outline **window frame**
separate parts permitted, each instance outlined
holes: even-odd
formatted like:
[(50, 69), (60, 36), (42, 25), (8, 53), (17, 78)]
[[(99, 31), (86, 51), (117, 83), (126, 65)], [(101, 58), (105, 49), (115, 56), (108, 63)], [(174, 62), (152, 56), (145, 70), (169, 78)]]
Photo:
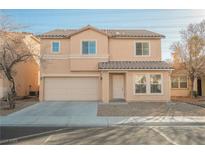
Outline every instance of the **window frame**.
[[(172, 89), (179, 89), (180, 88), (179, 85), (179, 77), (175, 76), (174, 76), (172, 77), (171, 78), (171, 87)], [(176, 78), (177, 82), (177, 87), (172, 88), (174, 87), (172, 87), (172, 82), (173, 78)]]
[[(86, 56), (84, 57), (89, 56), (87, 57), (92, 56), (90, 57), (95, 56), (97, 55), (97, 40), (93, 39), (84, 39), (80, 41), (80, 50), (81, 56)], [(83, 42), (85, 42), (86, 40), (87, 42), (90, 41), (94, 41), (95, 43), (96, 50), (95, 54), (83, 54)]]
[[(145, 74), (138, 74), (139, 77), (140, 76), (145, 76), (145, 78), (146, 82), (144, 83), (136, 83), (136, 77), (137, 75), (135, 75), (134, 80), (134, 93), (138, 95), (143, 95), (147, 94), (148, 89), (147, 82), (147, 75)], [(144, 93), (136, 93), (136, 84), (141, 85), (145, 85), (146, 88), (146, 92)]]
[[(61, 51), (61, 43), (58, 39), (57, 41), (51, 41), (51, 52), (55, 54), (59, 54)], [(58, 52), (54, 51), (53, 50), (53, 43), (59, 43), (59, 51)]]
[[(180, 90), (181, 89), (181, 90), (186, 89), (188, 89), (188, 83), (189, 81), (187, 76), (185, 75), (181, 75), (177, 76), (172, 76), (171, 79), (171, 89), (175, 89), (178, 90), (176, 89)], [(181, 88), (181, 87), (180, 82), (181, 84), (181, 79), (180, 78), (182, 77), (186, 77), (186, 79), (187, 87), (185, 88)], [(177, 80), (178, 88), (173, 88), (172, 85), (172, 78), (177, 78)]]
[[(142, 40), (136, 40), (138, 41), (134, 41), (134, 56), (137, 57), (149, 57), (151, 54), (151, 48), (150, 41)], [(136, 43), (143, 43), (141, 44), (146, 43), (148, 43), (149, 48), (148, 55), (144, 55), (142, 50), (142, 55), (137, 55), (136, 52)], [(143, 48), (143, 47), (142, 46), (142, 48)]]
[[(162, 92), (162, 82), (163, 84), (162, 79), (162, 75), (160, 74), (152, 74), (148, 75), (150, 76), (150, 91), (148, 91), (152, 94), (161, 94)], [(159, 93), (152, 93), (151, 90), (151, 85), (161, 85), (161, 92)], [(151, 83), (151, 75), (160, 75), (160, 83), (156, 83), (158, 84), (154, 83)]]
[[(164, 87), (163, 83), (164, 85), (163, 73), (136, 73), (138, 74), (134, 74), (133, 77), (133, 94), (137, 96), (138, 95), (143, 95), (141, 96), (146, 95), (157, 95), (155, 96), (159, 95), (163, 95), (164, 93)], [(146, 79), (146, 93), (135, 93), (135, 83), (136, 85), (135, 81), (135, 77), (138, 75), (145, 75)], [(150, 76), (153, 75), (160, 75), (161, 77), (161, 93), (151, 93), (151, 78)]]

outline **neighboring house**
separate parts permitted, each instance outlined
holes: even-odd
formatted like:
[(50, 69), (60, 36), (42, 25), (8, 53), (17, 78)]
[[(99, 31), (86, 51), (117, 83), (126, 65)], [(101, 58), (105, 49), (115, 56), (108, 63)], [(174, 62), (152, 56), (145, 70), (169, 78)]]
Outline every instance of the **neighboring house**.
[[(187, 72), (182, 63), (180, 59), (179, 53), (175, 52), (173, 52), (172, 55), (173, 63), (172, 65), (174, 69), (172, 72), (171, 79), (171, 96), (174, 97), (186, 97), (190, 96), (191, 90), (191, 82), (188, 77)], [(194, 91), (197, 91), (198, 95), (201, 96), (205, 96), (205, 76), (202, 75), (202, 76), (194, 81)]]
[[(33, 57), (33, 58), (26, 62), (25, 63), (23, 62), (16, 65), (14, 71), (15, 69), (15, 75), (14, 77), (16, 85), (16, 90), (17, 96), (25, 96), (38, 94), (39, 88), (39, 62), (37, 58)], [(22, 34), (26, 37), (24, 39), (25, 43), (29, 46), (32, 46), (32, 49), (35, 49), (35, 52), (38, 53), (40, 52), (40, 40), (30, 33), (20, 33)], [(8, 85), (9, 86), (8, 82), (6, 78), (3, 74), (3, 72), (0, 72), (0, 98), (7, 95), (9, 89)]]
[(5, 81), (4, 80), (3, 76), (0, 72), (0, 99), (6, 94), (6, 90), (7, 90)]
[(123, 100), (128, 102), (143, 101), (160, 101), (165, 102), (170, 100), (171, 89), (170, 85), (170, 76), (172, 68), (165, 62), (161, 60), (161, 38), (165, 37), (160, 34), (145, 30), (136, 30), (126, 29), (122, 30), (112, 29), (98, 29), (88, 25), (80, 29), (62, 30), (58, 29), (39, 35), (41, 46), (41, 53), (42, 61), (40, 71), (41, 80), (40, 81), (40, 100), (44, 100), (53, 101), (58, 100), (62, 101), (85, 100), (98, 100), (104, 102), (109, 102), (117, 100)]

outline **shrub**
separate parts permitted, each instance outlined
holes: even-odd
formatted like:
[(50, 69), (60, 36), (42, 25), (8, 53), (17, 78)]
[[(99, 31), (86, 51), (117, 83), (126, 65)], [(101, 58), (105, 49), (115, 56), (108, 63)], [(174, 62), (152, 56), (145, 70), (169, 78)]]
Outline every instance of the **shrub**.
[(192, 93), (192, 97), (193, 96), (196, 98), (198, 96), (198, 92), (197, 91), (193, 91)]

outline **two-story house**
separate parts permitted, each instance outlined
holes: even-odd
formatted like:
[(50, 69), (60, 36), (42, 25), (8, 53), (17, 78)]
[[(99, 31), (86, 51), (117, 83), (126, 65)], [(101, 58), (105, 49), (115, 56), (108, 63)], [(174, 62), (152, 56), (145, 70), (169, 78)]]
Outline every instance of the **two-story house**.
[(81, 100), (109, 102), (117, 100), (123, 100), (128, 102), (139, 101), (170, 101), (170, 75), (172, 68), (165, 62), (161, 60), (161, 38), (165, 37), (160, 34), (145, 30), (141, 30), (127, 29), (123, 30), (111, 29), (98, 29), (89, 25), (80, 29), (61, 30), (59, 29), (48, 32), (39, 36), (41, 40), (41, 54), (42, 60), (41, 64), (40, 95), (40, 100), (54, 101), (58, 100), (63, 101), (77, 101)]

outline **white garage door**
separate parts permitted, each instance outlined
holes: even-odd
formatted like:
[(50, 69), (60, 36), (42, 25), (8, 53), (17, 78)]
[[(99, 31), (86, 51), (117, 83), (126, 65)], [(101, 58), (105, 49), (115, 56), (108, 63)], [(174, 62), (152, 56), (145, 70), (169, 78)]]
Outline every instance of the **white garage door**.
[(45, 91), (44, 89), (45, 94), (44, 96), (45, 100), (99, 100), (99, 83), (98, 78), (91, 77), (87, 78), (85, 77), (81, 77), (79, 78), (45, 78)]

